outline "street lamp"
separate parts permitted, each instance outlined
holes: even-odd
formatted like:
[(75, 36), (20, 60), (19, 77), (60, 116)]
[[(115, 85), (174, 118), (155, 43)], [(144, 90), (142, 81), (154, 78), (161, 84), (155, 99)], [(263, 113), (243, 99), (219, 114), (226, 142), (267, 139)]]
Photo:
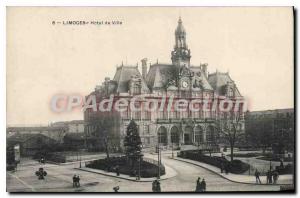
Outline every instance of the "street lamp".
[[(174, 159), (173, 144), (173, 140), (172, 143), (172, 159)], [(171, 140), (172, 140), (172, 139), (171, 138)]]

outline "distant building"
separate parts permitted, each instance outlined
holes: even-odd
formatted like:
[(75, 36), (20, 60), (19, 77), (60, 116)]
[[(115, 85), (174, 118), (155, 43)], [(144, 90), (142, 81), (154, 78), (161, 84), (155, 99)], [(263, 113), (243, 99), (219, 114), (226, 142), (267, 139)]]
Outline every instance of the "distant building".
[[(147, 58), (142, 60), (142, 72), (138, 71), (138, 66), (126, 65), (123, 64), (117, 68), (113, 79), (106, 78), (102, 85), (96, 86), (95, 90), (86, 97), (96, 96), (98, 104), (102, 99), (108, 99), (112, 94), (114, 97), (114, 102), (121, 99), (128, 101), (137, 96), (147, 95), (146, 98), (137, 100), (137, 105), (144, 106), (150, 100), (154, 100), (161, 106), (163, 96), (169, 97), (167, 103), (172, 105), (173, 101), (170, 100), (170, 96), (174, 96), (174, 103), (182, 99), (190, 101), (197, 98), (203, 99), (206, 98), (210, 99), (209, 106), (211, 106), (215, 101), (218, 105), (224, 99), (243, 100), (243, 97), (239, 91), (237, 86), (228, 73), (217, 72), (209, 74), (207, 68), (207, 64), (192, 65), (190, 62), (191, 57), (191, 53), (186, 41), (186, 31), (180, 18), (175, 33), (175, 43), (173, 51), (171, 53), (171, 63), (167, 64), (157, 63), (151, 65), (148, 72)], [(226, 116), (218, 108), (205, 111), (199, 107), (199, 111), (175, 111), (174, 108), (170, 109), (165, 109), (153, 112), (145, 108), (140, 111), (132, 111), (128, 108), (117, 115), (118, 112), (110, 112), (116, 114), (115, 119), (114, 127), (109, 133), (115, 137), (110, 137), (114, 142), (115, 146), (122, 147), (127, 126), (131, 119), (135, 121), (139, 127), (139, 131), (144, 147), (153, 147), (159, 144), (166, 148), (173, 148), (198, 146), (204, 149), (211, 148), (218, 148), (220, 143), (224, 143), (224, 139), (216, 128), (217, 123)], [(105, 141), (100, 141), (105, 137), (104, 132), (99, 125), (99, 121), (105, 116), (112, 116), (104, 113), (96, 112), (92, 109), (87, 109), (84, 113), (85, 131), (87, 138), (87, 146), (102, 149)], [(242, 132), (244, 129), (243, 117), (239, 126)]]
[(65, 126), (33, 126), (29, 127), (26, 126), (22, 127), (7, 127), (7, 136), (8, 138), (12, 136), (19, 135), (24, 135), (28, 134), (33, 135), (43, 135), (54, 140), (58, 142), (62, 142), (64, 137), (68, 130)]
[(12, 148), (16, 145), (20, 145), (20, 152), (21, 156), (31, 156), (46, 149), (49, 149), (54, 146), (58, 144), (58, 142), (57, 141), (42, 134), (15, 134), (7, 138), (7, 151), (11, 148)]
[(82, 120), (73, 120), (71, 121), (67, 121), (55, 122), (50, 125), (51, 126), (59, 126), (67, 128), (67, 133), (84, 133), (84, 121)]
[(75, 120), (73, 121), (65, 121), (52, 123), (47, 126), (25, 126), (11, 127), (7, 127), (7, 148), (11, 150), (15, 145), (20, 145), (21, 149), (21, 155), (24, 156), (34, 155), (36, 153), (43, 150), (52, 151), (71, 150), (75, 150), (85, 148), (85, 143), (86, 139), (84, 131), (84, 120)]
[(294, 118), (294, 109), (275, 109), (277, 110), (254, 111), (245, 113), (245, 132), (246, 136), (247, 144), (251, 146), (266, 148), (269, 147), (273, 147), (274, 152), (281, 152), (284, 150), (293, 150), (294, 146), (295, 127)]

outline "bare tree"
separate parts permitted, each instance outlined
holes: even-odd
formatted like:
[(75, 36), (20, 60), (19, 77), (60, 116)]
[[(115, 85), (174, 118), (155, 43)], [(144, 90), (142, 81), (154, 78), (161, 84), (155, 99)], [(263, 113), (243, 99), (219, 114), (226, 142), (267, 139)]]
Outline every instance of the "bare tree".
[(110, 149), (110, 148), (118, 139), (114, 133), (113, 132), (114, 128), (118, 127), (119, 125), (118, 119), (119, 119), (118, 115), (117, 115), (113, 113), (106, 113), (101, 116), (97, 117), (98, 118), (93, 121), (93, 125), (95, 126), (95, 136), (100, 140), (100, 144), (104, 145), (103, 146), (104, 151), (106, 152), (107, 159), (111, 158), (110, 157), (110, 153), (109, 155)]
[(242, 113), (240, 112), (233, 112), (229, 113), (224, 113), (224, 117), (218, 121), (216, 128), (225, 138), (229, 144), (230, 146), (230, 151), (231, 161), (233, 161), (233, 149), (237, 142), (243, 134), (242, 125), (243, 120)]

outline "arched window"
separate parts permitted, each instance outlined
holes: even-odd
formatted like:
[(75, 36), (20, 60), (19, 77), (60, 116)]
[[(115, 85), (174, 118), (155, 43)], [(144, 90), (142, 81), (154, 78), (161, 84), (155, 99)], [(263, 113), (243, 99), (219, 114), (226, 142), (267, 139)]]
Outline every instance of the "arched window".
[(215, 142), (215, 138), (214, 127), (212, 126), (208, 126), (206, 132), (206, 141), (209, 143), (214, 143)]
[(171, 143), (173, 143), (178, 144), (179, 142), (179, 132), (178, 128), (174, 126), (174, 127), (171, 128)]
[(167, 139), (167, 129), (165, 127), (161, 126), (158, 130), (158, 143), (163, 145), (167, 145), (168, 140)]
[(201, 126), (196, 126), (195, 129), (194, 134), (195, 132), (195, 143), (199, 144), (202, 143), (203, 143), (203, 130)]
[(190, 126), (186, 126), (184, 132), (184, 143), (187, 144), (192, 144), (193, 138), (193, 128)]

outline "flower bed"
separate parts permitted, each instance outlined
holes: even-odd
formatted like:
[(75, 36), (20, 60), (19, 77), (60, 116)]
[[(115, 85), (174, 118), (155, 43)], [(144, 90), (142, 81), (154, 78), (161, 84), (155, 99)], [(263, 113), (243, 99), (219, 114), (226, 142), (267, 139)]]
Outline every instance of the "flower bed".
[[(125, 155), (121, 157), (112, 157), (108, 159), (103, 159), (95, 160), (86, 164), (86, 167), (96, 169), (104, 170), (110, 172), (116, 172), (116, 166), (120, 167), (119, 168), (119, 172), (120, 174), (124, 174), (132, 176), (135, 176), (134, 171), (138, 171), (138, 161), (133, 168), (131, 165), (130, 166), (127, 159)], [(142, 160), (141, 162), (140, 169), (141, 177), (145, 178), (156, 177), (157, 175), (158, 169), (157, 165), (154, 160)], [(160, 167), (160, 175), (164, 175), (165, 173), (165, 168), (162, 164)], [(149, 162), (152, 161), (154, 162)]]
[(222, 157), (212, 156), (212, 157), (201, 154), (199, 151), (192, 150), (188, 151), (181, 151), (178, 155), (178, 157), (197, 161), (212, 165), (217, 167), (221, 169), (221, 167), (225, 168), (225, 166), (230, 173), (241, 174), (249, 170), (249, 165), (239, 160), (234, 160), (231, 162), (226, 159)]

